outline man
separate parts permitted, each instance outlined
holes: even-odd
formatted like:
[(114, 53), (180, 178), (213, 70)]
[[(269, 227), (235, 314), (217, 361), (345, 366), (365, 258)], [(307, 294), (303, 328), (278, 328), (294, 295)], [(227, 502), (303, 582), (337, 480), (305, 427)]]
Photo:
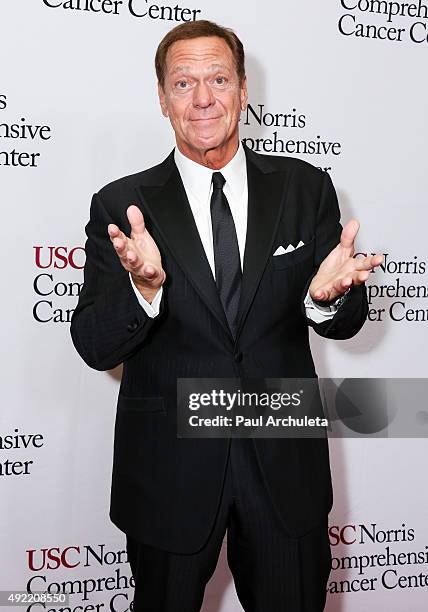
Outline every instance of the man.
[(201, 608), (206, 583), (214, 571), (226, 529), (229, 562), (239, 599), (247, 612), (322, 611), (325, 601), (325, 588), (331, 560), (327, 532), (327, 517), (332, 501), (327, 442), (323, 439), (190, 439), (177, 437), (176, 388), (178, 378), (289, 377), (315, 377), (308, 339), (308, 324), (324, 337), (349, 338), (361, 328), (368, 310), (364, 284), (371, 269), (382, 261), (381, 256), (353, 259), (353, 245), (359, 223), (352, 221), (341, 231), (336, 195), (328, 175), (299, 160), (257, 155), (239, 144), (238, 119), (248, 100), (242, 44), (232, 31), (203, 20), (177, 26), (162, 39), (155, 56), (161, 110), (173, 126), (177, 146), (165, 161), (151, 169), (110, 183), (94, 196), (87, 231), (85, 281), (71, 325), (74, 344), (87, 364), (102, 371), (124, 363), (117, 410), (110, 517), (127, 535), (128, 554), (136, 584), (134, 610), (145, 612), (195, 612)]

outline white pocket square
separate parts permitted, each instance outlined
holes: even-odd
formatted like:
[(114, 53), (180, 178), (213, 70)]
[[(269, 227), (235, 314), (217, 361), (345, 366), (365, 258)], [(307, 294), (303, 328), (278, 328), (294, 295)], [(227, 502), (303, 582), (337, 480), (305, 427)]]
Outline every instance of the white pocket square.
[(304, 245), (303, 241), (300, 241), (295, 248), (292, 244), (289, 244), (286, 249), (282, 246), (279, 246), (274, 253), (273, 256), (276, 256), (284, 254), (289, 253), (303, 246), (305, 246)]

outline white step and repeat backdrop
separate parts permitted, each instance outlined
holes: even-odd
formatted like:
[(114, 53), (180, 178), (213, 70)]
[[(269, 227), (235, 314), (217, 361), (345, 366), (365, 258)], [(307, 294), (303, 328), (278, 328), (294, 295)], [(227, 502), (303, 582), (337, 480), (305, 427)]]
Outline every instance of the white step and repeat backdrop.
[[(356, 338), (338, 343), (311, 337), (319, 376), (425, 378), (427, 373), (426, 347), (428, 318), (427, 283), (427, 108), (428, 6), (423, 2), (406, 3), (365, 0), (230, 2), (147, 0), (2, 0), (0, 7), (1, 38), (0, 107), (0, 183), (2, 210), (2, 399), (0, 440), (1, 534), (1, 589), (58, 590), (64, 581), (71, 590), (70, 611), (124, 612), (131, 608), (132, 594), (123, 536), (108, 520), (113, 428), (120, 371), (98, 373), (86, 367), (70, 345), (69, 322), (82, 280), (84, 233), (92, 193), (111, 180), (162, 161), (174, 144), (171, 128), (158, 109), (153, 59), (158, 40), (175, 24), (195, 18), (208, 18), (235, 29), (246, 45), (250, 104), (241, 121), (242, 137), (256, 151), (301, 157), (329, 172), (338, 191), (344, 221), (354, 216), (360, 220), (359, 251), (385, 253), (385, 265), (369, 279), (370, 319)], [(412, 612), (428, 610), (428, 546), (426, 468), (427, 439), (375, 439), (330, 441), (336, 503), (329, 520), (333, 556), (327, 610), (339, 612), (373, 611)], [(241, 610), (223, 554), (206, 592), (203, 612), (237, 612)]]

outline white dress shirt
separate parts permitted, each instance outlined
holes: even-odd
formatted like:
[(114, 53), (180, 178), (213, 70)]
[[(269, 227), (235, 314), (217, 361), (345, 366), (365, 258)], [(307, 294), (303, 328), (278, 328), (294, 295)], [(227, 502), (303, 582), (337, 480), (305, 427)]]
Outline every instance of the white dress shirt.
[[(210, 203), (212, 192), (212, 178), (213, 170), (191, 160), (182, 154), (176, 146), (174, 153), (174, 159), (182, 180), (206, 256), (215, 279), (215, 268)], [(248, 202), (248, 189), (246, 159), (243, 147), (240, 143), (236, 154), (223, 168), (219, 169), (225, 179), (223, 190), (228, 202), (235, 225), (242, 269), (245, 246), (247, 224)], [(331, 306), (324, 307), (314, 304), (308, 292), (304, 302), (307, 316), (315, 322), (321, 322), (333, 317), (337, 309)], [(131, 283), (140, 304), (149, 317), (153, 318), (158, 315), (163, 291), (162, 286), (151, 303), (147, 302), (136, 287), (130, 275)]]

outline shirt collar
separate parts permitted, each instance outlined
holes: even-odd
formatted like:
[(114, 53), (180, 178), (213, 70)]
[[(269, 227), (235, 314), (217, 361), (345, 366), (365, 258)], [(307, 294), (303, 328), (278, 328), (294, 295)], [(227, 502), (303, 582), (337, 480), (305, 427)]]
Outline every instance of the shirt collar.
[[(204, 202), (208, 200), (211, 188), (213, 170), (195, 162), (184, 155), (175, 146), (174, 159), (186, 191), (190, 191), (200, 200)], [(222, 168), (218, 170), (222, 173), (226, 181), (227, 190), (236, 198), (240, 198), (245, 188), (247, 179), (246, 172), (246, 159), (244, 149), (240, 141), (237, 151), (232, 159)]]

